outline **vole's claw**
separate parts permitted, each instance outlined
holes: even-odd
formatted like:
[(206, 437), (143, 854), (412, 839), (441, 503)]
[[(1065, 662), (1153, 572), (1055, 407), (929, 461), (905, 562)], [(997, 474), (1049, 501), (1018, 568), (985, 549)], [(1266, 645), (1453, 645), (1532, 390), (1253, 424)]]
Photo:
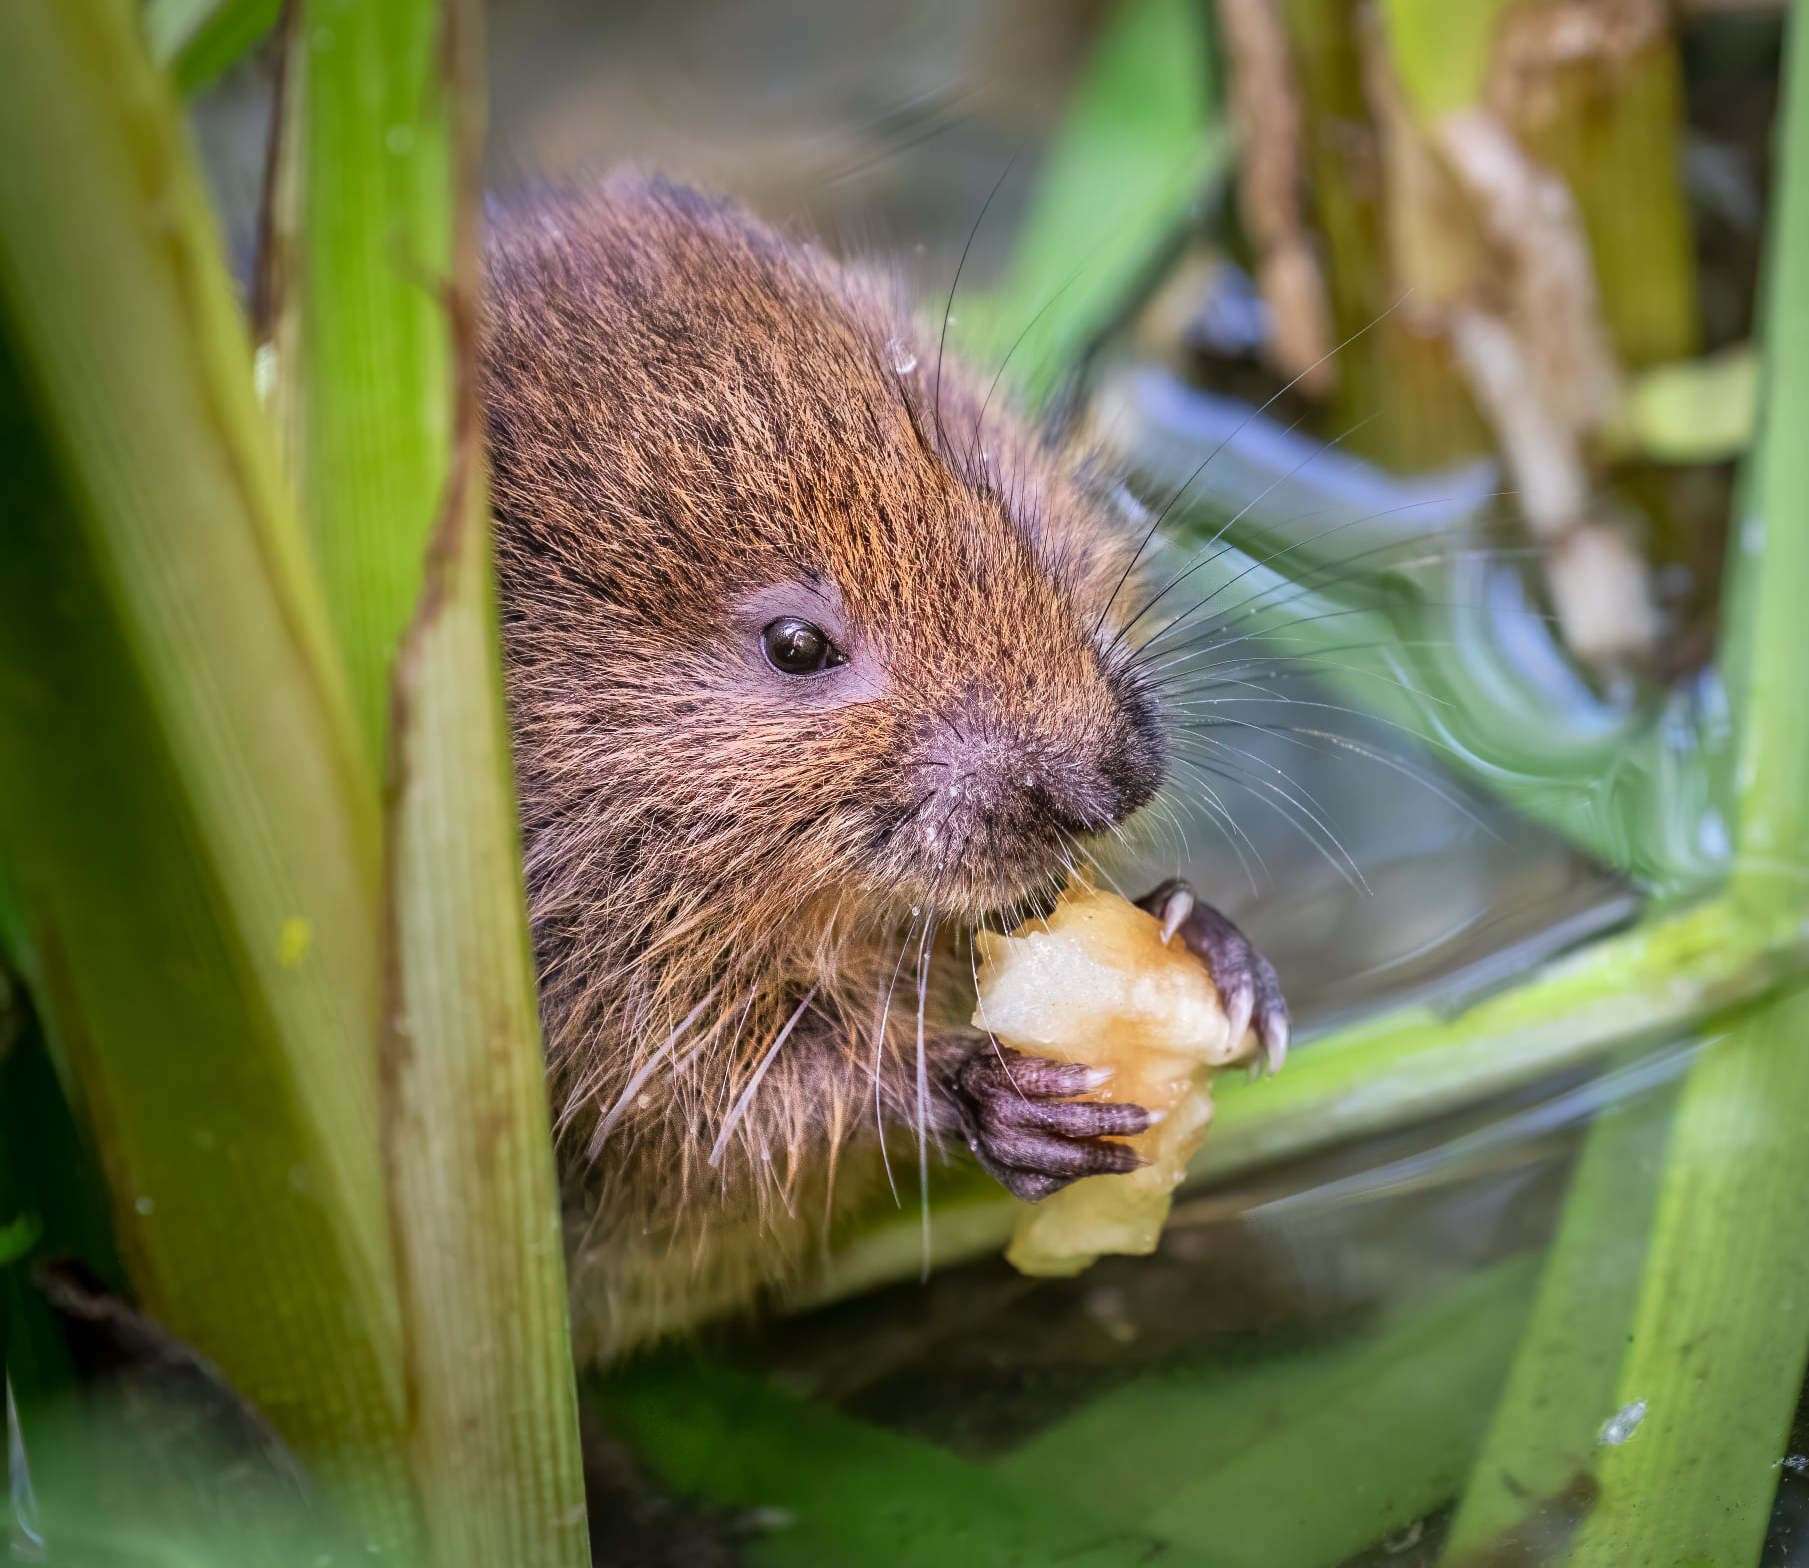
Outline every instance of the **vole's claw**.
[(1161, 920), (1161, 939), (1164, 945), (1168, 944), (1193, 911), (1196, 901), (1191, 889), (1185, 882), (1175, 881), (1164, 885), (1145, 900), (1145, 906)]
[(1116, 1102), (1097, 1102), (1069, 1098), (1100, 1087), (1104, 1077), (1099, 1070), (1035, 1057), (986, 1043), (974, 1048), (956, 1072), (951, 1084), (963, 1135), (980, 1166), (1022, 1201), (1036, 1202), (1083, 1176), (1131, 1171), (1145, 1162), (1128, 1144), (1109, 1140), (1145, 1130), (1155, 1119), (1144, 1107)]
[(1163, 883), (1139, 901), (1139, 906), (1160, 920), (1165, 944), (1178, 933), (1191, 951), (1207, 965), (1229, 1019), (1231, 1039), (1239, 1040), (1254, 1023), (1260, 1050), (1252, 1071), (1277, 1072), (1285, 1061), (1290, 1039), (1290, 1020), (1275, 969), (1228, 918), (1199, 900), (1185, 881), (1173, 880)]
[(1277, 985), (1267, 986), (1257, 1017), (1258, 1038), (1261, 1046), (1260, 1065), (1272, 1074), (1279, 1071), (1287, 1056), (1291, 1038), (1291, 1025), (1288, 1012)]

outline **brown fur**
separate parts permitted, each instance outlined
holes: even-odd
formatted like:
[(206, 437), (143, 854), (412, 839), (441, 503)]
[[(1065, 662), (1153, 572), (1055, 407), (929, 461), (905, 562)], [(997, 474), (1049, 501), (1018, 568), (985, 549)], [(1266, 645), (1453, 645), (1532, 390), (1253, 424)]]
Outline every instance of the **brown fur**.
[[(1134, 547), (1087, 468), (982, 400), (952, 362), (942, 367), (888, 284), (781, 237), (732, 207), (664, 183), (619, 177), (595, 193), (542, 199), (496, 219), (486, 338), (486, 381), (510, 697), (550, 1069), (569, 1207), (580, 1352), (595, 1357), (745, 1300), (806, 1258), (834, 1202), (871, 1188), (876, 1123), (932, 1138), (947, 1127), (941, 1074), (965, 1013), (947, 933), (1055, 884), (1085, 839), (1149, 798), (1163, 763), (1158, 721), (1105, 612)], [(856, 652), (833, 702), (749, 658), (750, 628), (767, 605), (819, 593)], [(918, 953), (934, 954), (920, 1010)]]

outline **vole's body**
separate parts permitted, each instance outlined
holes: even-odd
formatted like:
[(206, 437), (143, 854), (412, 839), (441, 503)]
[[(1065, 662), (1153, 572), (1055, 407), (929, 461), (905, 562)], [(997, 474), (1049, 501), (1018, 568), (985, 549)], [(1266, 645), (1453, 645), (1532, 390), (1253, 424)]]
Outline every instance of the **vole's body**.
[[(587, 196), (542, 201), (496, 221), (485, 368), (509, 685), (550, 1067), (571, 1227), (580, 1348), (598, 1355), (749, 1297), (807, 1257), (834, 1204), (872, 1190), (880, 1125), (932, 1140), (958, 1132), (1012, 1188), (1032, 1196), (1086, 1171), (1123, 1168), (1122, 1149), (1098, 1135), (1136, 1130), (1136, 1108), (1064, 1105), (1075, 1077), (1019, 1071), (1012, 1109), (971, 1049), (943, 936), (1060, 880), (1080, 839), (1113, 826), (1151, 797), (1164, 770), (1162, 721), (1130, 650), (1112, 636), (1135, 593), (1114, 594), (1137, 545), (1086, 471), (989, 406), (912, 326), (888, 286), (781, 238), (733, 208), (664, 184), (622, 178)], [(800, 676), (771, 662), (775, 625), (819, 627), (845, 661)]]

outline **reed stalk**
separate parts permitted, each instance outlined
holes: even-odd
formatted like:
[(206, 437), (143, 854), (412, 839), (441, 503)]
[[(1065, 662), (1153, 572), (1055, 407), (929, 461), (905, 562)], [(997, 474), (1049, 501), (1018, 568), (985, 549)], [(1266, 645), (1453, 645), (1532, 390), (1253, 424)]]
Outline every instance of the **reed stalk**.
[(277, 358), (276, 406), (289, 417), (289, 453), (370, 746), (384, 759), (386, 1013), (381, 1038), (381, 1126), (413, 1417), (410, 1443), (434, 1564), (575, 1565), (589, 1561), (562, 1249), (503, 699), (475, 356), (481, 273), (476, 182), (481, 142), (481, 7), (466, 0), (416, 0), (380, 6), (301, 0), (290, 35), (265, 296)]
[(399, 1314), (378, 1132), (377, 1035), (381, 994), (381, 827), (375, 778), (359, 748), (323, 603), (253, 395), (249, 345), (169, 84), (147, 59), (127, 8), (110, 0), (23, 0), (0, 11), (0, 144), (32, 153), (0, 160), (0, 377), (8, 442), (7, 570), (0, 577), (0, 842), (24, 940), (23, 967), (107, 1176), (117, 1241), (144, 1309), (213, 1360), (278, 1426), (379, 1547), (412, 1551), (417, 1527), (403, 1450), (407, 1419)]

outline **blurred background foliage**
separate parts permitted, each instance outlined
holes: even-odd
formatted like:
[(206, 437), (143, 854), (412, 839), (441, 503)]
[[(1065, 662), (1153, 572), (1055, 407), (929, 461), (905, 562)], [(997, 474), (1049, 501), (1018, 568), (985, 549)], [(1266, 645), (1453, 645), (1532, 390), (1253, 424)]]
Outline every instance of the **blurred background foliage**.
[(1011, 1205), (959, 1166), (938, 1167), (927, 1256), (915, 1211), (856, 1215), (788, 1309), (586, 1382), (597, 1562), (1791, 1563), (1809, 1560), (1808, 1270), (1797, 1214), (1809, 1164), (1801, 610), (1809, 569), (1809, 32), (1766, 0), (936, 0), (927, 4), (395, 0), (186, 0), (15, 0), (1, 24), (0, 184), (0, 414), (9, 566), (0, 589), (0, 914), (15, 975), (0, 1003), (0, 1242), (14, 1552), (48, 1562), (582, 1562), (584, 1493), (500, 714), (468, 360), (477, 190), (642, 161), (733, 192), (799, 229), (897, 263), (1006, 393), (1109, 454), (1164, 523), (1177, 586), (1147, 629), (1190, 684), (1173, 834), (1152, 832), (1142, 873), (1186, 867), (1278, 960), (1306, 1038), (1281, 1079), (1232, 1085), (1162, 1252), (1063, 1282), (1021, 1280), (996, 1261)]

